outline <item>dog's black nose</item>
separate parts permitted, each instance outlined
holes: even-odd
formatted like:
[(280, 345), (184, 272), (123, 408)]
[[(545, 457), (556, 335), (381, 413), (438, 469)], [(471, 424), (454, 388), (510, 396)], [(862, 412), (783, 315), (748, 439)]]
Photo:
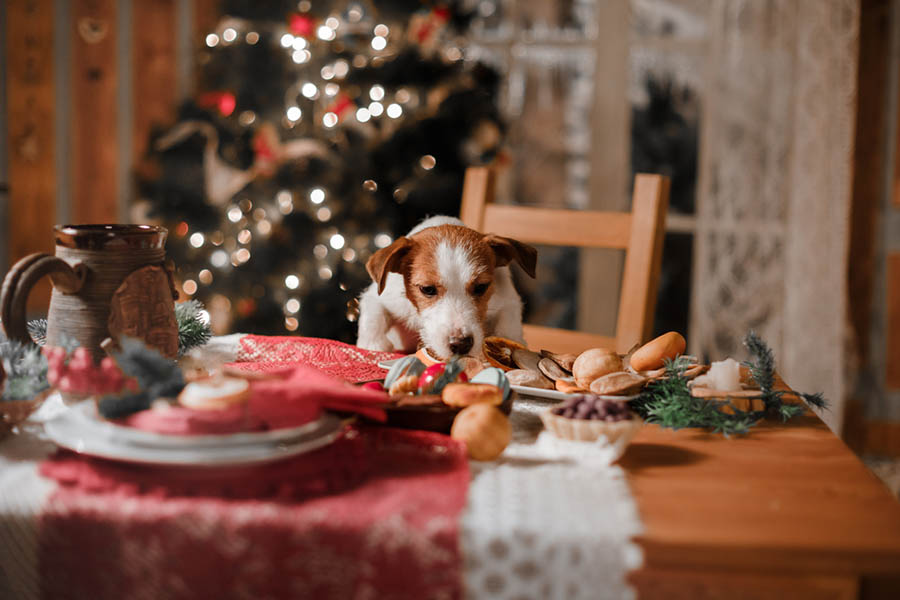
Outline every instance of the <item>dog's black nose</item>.
[(464, 355), (471, 350), (474, 341), (472, 336), (467, 336), (463, 337), (454, 337), (449, 339), (449, 347), (453, 354), (460, 355)]

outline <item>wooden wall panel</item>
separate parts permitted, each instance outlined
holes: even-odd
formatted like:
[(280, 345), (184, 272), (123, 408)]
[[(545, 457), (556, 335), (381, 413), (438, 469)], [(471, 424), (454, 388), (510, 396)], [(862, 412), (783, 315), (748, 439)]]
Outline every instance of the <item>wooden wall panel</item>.
[(862, 362), (868, 361), (874, 285), (878, 257), (875, 250), (877, 217), (883, 198), (883, 174), (888, 165), (885, 149), (888, 117), (884, 94), (888, 84), (888, 58), (890, 54), (890, 0), (863, 0), (861, 4), (856, 128), (853, 161), (854, 170), (851, 209), (848, 272), (848, 298), (856, 348)]
[[(9, 258), (12, 263), (31, 252), (53, 252), (52, 230), (55, 220), (55, 157), (53, 37), (54, 0), (8, 0), (6, 9), (7, 103), (9, 174)], [(46, 308), (49, 297), (49, 286), (46, 281), (32, 291), (29, 306)]]
[(152, 2), (137, 2), (133, 4), (132, 42), (133, 46), (132, 58), (133, 112), (133, 159), (137, 165), (145, 153), (151, 129), (155, 125), (166, 125), (171, 122), (176, 104), (176, 0), (156, 0)]
[(886, 358), (885, 362), (886, 366), (885, 384), (888, 391), (900, 391), (900, 253), (895, 252), (888, 255), (886, 260), (887, 312)]
[(221, 15), (221, 9), (219, 0), (194, 0), (194, 25), (193, 29), (194, 33), (194, 47), (199, 48), (204, 44), (206, 35), (211, 32), (216, 25)]
[(71, 12), (73, 32), (72, 36), (71, 153), (68, 158), (72, 184), (71, 195), (73, 221), (84, 223), (115, 222), (119, 220), (117, 205), (117, 170), (118, 152), (117, 129), (117, 93), (116, 0), (72, 0)]

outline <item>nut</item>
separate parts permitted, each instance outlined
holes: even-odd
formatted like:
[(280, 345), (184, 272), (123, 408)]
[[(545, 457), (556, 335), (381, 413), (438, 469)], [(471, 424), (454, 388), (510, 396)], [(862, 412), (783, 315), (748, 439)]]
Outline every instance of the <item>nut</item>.
[(540, 355), (530, 350), (522, 348), (517, 348), (512, 350), (511, 356), (513, 361), (518, 368), (533, 371), (538, 371), (538, 364), (541, 359)]
[(492, 460), (498, 457), (509, 443), (512, 437), (512, 427), (507, 417), (495, 407), (488, 404), (476, 404), (465, 408), (455, 417), (451, 430), (451, 437), (466, 444), (469, 456), (475, 460), (483, 461)]
[(647, 378), (628, 372), (622, 371), (608, 374), (595, 379), (590, 386), (590, 391), (595, 394), (604, 395), (624, 395), (638, 391), (648, 382)]
[(543, 357), (549, 358), (562, 368), (571, 373), (573, 368), (573, 365), (579, 354), (568, 353), (562, 354), (554, 353), (550, 351), (542, 349), (540, 353)]
[(593, 348), (580, 354), (573, 364), (573, 373), (577, 385), (584, 389), (589, 389), (592, 382), (603, 375), (624, 370), (622, 359), (615, 351), (604, 348)]
[(515, 349), (527, 349), (525, 346), (512, 340), (496, 336), (489, 336), (484, 339), (482, 346), (483, 353), (488, 362), (493, 366), (501, 368), (507, 371), (517, 368), (513, 359), (512, 354)]
[(545, 377), (540, 372), (521, 369), (516, 369), (505, 372), (511, 385), (515, 385), (545, 389), (554, 389), (554, 383)]
[(566, 371), (553, 360), (551, 358), (545, 357), (538, 362), (538, 368), (540, 372), (553, 381), (557, 381), (561, 379), (569, 381), (574, 381), (574, 379), (570, 373)]

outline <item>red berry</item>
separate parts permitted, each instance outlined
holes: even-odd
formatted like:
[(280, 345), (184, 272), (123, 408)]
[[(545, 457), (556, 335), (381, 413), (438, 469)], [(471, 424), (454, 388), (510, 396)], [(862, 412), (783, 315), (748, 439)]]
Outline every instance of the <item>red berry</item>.
[(61, 391), (66, 392), (72, 392), (74, 389), (73, 383), (70, 376), (67, 375), (62, 377), (59, 381), (58, 387)]
[(375, 381), (370, 381), (372, 382), (367, 382), (362, 385), (363, 388), (378, 391), (384, 391), (384, 387), (382, 383)]

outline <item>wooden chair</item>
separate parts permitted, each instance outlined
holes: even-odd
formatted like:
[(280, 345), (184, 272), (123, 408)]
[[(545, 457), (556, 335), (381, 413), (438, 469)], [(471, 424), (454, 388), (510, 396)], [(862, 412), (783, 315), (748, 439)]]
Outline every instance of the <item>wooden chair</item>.
[(543, 348), (559, 352), (579, 352), (590, 347), (608, 347), (624, 353), (634, 344), (647, 341), (651, 333), (659, 278), (669, 190), (669, 178), (652, 174), (636, 174), (634, 184), (631, 212), (613, 212), (562, 210), (494, 204), (493, 199), (495, 173), (488, 167), (471, 167), (466, 172), (460, 218), (469, 227), (487, 233), (494, 233), (532, 244), (621, 249), (626, 250), (615, 337), (527, 324), (523, 327), (527, 345), (534, 350)]

